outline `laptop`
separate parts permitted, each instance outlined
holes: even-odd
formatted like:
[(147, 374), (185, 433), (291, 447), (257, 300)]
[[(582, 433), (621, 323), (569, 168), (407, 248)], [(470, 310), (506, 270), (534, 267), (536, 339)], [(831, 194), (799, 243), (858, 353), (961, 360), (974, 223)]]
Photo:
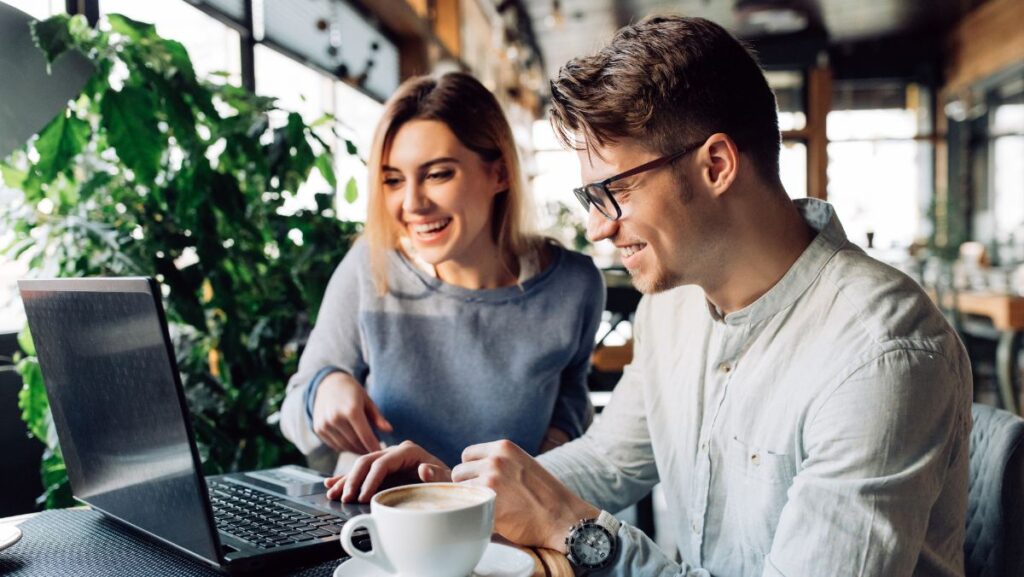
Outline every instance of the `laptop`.
[(343, 523), (350, 517), (370, 510), (366, 505), (345, 505), (325, 498), (322, 475), (297, 466), (204, 477), (157, 283), (152, 278), (94, 278), (18, 281), (74, 497), (127, 526), (225, 573), (238, 574), (291, 568), (345, 556), (337, 538)]

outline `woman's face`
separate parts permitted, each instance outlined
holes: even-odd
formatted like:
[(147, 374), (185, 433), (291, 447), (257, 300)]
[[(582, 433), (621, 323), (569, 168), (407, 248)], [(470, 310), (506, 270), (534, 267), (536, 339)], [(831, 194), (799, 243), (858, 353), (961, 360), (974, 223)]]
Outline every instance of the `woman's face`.
[(450, 261), (471, 268), (496, 257), (496, 247), (491, 234), (491, 218), (494, 195), (508, 189), (506, 173), (500, 161), (486, 162), (477, 154), (465, 147), (443, 121), (413, 120), (400, 127), (394, 137), (382, 169), (384, 199), (388, 210), (405, 236), (409, 238), (418, 257), (433, 265)]

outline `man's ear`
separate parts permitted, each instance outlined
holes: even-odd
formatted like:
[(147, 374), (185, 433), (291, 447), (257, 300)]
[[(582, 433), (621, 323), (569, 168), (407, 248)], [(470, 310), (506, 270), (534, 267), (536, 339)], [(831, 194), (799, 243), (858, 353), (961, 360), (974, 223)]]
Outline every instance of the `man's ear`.
[(727, 135), (723, 133), (715, 133), (709, 137), (701, 149), (700, 157), (701, 177), (704, 185), (716, 196), (721, 195), (729, 189), (738, 176), (741, 161), (739, 153), (734, 141)]

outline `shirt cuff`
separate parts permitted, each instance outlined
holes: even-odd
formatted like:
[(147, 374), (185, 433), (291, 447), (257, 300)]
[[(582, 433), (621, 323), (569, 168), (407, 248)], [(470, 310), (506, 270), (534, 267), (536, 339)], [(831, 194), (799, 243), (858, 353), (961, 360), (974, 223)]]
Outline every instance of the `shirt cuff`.
[(313, 426), (313, 410), (317, 389), (325, 377), (334, 372), (343, 372), (339, 367), (329, 366), (319, 370), (310, 381), (306, 388), (304, 395), (305, 415), (306, 413), (307, 423), (311, 430)]

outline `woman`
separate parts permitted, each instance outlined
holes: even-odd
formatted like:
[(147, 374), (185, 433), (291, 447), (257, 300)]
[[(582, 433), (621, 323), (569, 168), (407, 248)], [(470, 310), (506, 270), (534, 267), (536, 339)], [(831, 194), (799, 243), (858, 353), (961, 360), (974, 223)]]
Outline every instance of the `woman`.
[[(451, 465), (458, 463), (464, 446), (508, 437), (533, 455), (582, 434), (591, 412), (585, 381), (594, 340), (604, 302), (603, 280), (590, 260), (524, 230), (525, 201), (511, 128), (492, 94), (470, 75), (452, 73), (439, 78), (419, 77), (405, 82), (388, 102), (371, 150), (369, 212), (364, 236), (353, 246), (330, 280), (318, 318), (282, 407), (282, 431), (322, 470), (347, 468), (334, 454), (364, 454), (410, 439)], [(331, 462), (316, 461), (326, 453)]]

